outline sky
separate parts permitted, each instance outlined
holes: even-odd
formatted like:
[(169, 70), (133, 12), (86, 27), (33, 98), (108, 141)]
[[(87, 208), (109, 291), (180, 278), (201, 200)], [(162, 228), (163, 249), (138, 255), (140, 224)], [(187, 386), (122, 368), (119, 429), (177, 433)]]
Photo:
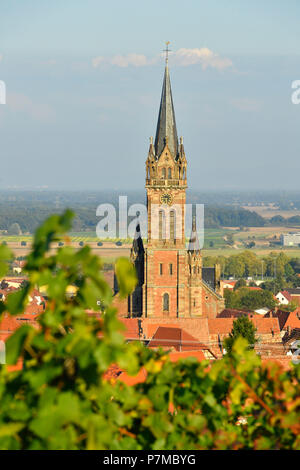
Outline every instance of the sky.
[(171, 0), (144, 2), (133, 0), (108, 2), (94, 0), (2, 0), (0, 6), (0, 80), (6, 84), (6, 104), (0, 104), (0, 189), (12, 188), (87, 189), (142, 189), (145, 181), (145, 165), (149, 144), (149, 137), (155, 134), (164, 69), (163, 51), (166, 41), (170, 41), (170, 70), (178, 134), (183, 136), (188, 164), (188, 186), (195, 190), (264, 189), (299, 189), (300, 155), (299, 125), (300, 121), (300, 106), (292, 103), (292, 82), (300, 79), (300, 4), (299, 0), (230, 0)]

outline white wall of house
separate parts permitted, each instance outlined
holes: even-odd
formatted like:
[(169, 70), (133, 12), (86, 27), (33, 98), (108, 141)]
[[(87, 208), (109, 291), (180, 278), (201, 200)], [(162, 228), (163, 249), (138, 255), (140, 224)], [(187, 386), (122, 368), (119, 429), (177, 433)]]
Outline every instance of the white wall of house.
[(284, 305), (288, 305), (289, 303), (288, 299), (280, 292), (276, 295), (276, 297), (280, 304)]

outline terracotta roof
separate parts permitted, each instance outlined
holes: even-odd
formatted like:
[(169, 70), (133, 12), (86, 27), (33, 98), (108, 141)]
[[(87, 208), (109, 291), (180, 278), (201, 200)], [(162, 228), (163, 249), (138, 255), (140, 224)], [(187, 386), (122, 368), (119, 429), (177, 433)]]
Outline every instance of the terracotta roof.
[(286, 333), (283, 338), (283, 341), (284, 345), (288, 345), (292, 343), (296, 340), (299, 340), (300, 338), (300, 329), (298, 328), (296, 328), (292, 330), (290, 334)]
[(289, 315), (286, 322), (284, 326), (284, 328), (290, 327), (292, 329), (296, 328), (300, 328), (300, 308), (298, 308), (294, 311), (289, 313)]
[(126, 329), (124, 333), (126, 339), (140, 339), (139, 330), (139, 319), (137, 318), (132, 318), (128, 319), (124, 318), (119, 318), (119, 321), (124, 325)]
[(194, 337), (182, 329), (177, 327), (159, 326), (153, 336), (147, 347), (161, 347), (168, 348), (173, 347), (177, 351), (187, 351), (203, 349), (209, 349), (201, 343)]
[(281, 293), (288, 301), (291, 301), (292, 299), (290, 293), (288, 291), (284, 290), (284, 291), (278, 293), (277, 295)]
[(171, 361), (173, 362), (177, 362), (178, 360), (190, 357), (193, 357), (200, 361), (205, 359), (204, 353), (201, 351), (177, 351), (175, 352), (171, 352), (169, 355)]
[[(257, 329), (257, 334), (261, 334), (270, 333), (273, 331), (274, 334), (280, 332), (279, 327), (278, 318), (270, 318), (260, 317), (259, 315), (255, 315), (254, 317), (250, 319), (254, 324)], [(209, 334), (229, 334), (232, 329), (234, 318), (216, 318), (214, 319), (208, 319)]]
[[(288, 312), (280, 310), (276, 310), (278, 311), (272, 313), (272, 316), (278, 319), (280, 330), (285, 329), (289, 328), (287, 327), (294, 328), (300, 328), (300, 308), (296, 308), (293, 312)], [(267, 313), (264, 317), (265, 318), (269, 318), (271, 313)]]
[(18, 322), (15, 317), (5, 314), (1, 321), (0, 322), (0, 333), (10, 333), (14, 331), (20, 326)]
[[(126, 340), (137, 340), (142, 339), (142, 338), (139, 326), (139, 319), (137, 318), (127, 319), (129, 318), (120, 318), (119, 316), (118, 320), (124, 325), (125, 329), (120, 332), (124, 335), (124, 336)], [(90, 316), (94, 316), (99, 319), (100, 322), (101, 320), (101, 316), (100, 312), (98, 312), (91, 310), (86, 310), (86, 314)], [(102, 338), (103, 334), (101, 331), (98, 336)]]
[(217, 316), (217, 318), (237, 318), (243, 316), (248, 316), (252, 314), (253, 315), (254, 314), (253, 310), (248, 310), (234, 309), (226, 308), (220, 312)]
[(104, 379), (106, 380), (110, 380), (117, 379), (122, 373), (123, 372), (118, 365), (114, 364), (111, 364), (108, 369), (103, 376)]
[[(119, 375), (118, 375), (117, 379), (128, 385), (135, 385), (139, 383), (143, 383), (147, 377), (147, 373), (146, 368), (142, 367), (136, 376), (131, 376), (124, 371)], [(198, 361), (205, 360), (205, 357), (202, 351), (185, 351), (183, 352), (173, 352), (169, 353), (169, 357), (172, 362), (176, 362), (179, 360), (184, 359), (190, 357), (195, 357)]]

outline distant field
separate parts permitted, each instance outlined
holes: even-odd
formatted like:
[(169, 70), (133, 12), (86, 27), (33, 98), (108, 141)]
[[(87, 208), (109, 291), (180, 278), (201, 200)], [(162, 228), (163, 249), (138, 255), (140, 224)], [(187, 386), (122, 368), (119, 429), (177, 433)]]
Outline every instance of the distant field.
[(275, 216), (279, 215), (285, 218), (288, 218), (293, 216), (300, 215), (300, 210), (280, 210), (279, 208), (272, 204), (268, 205), (262, 206), (243, 206), (244, 209), (258, 213), (261, 216), (265, 218), (271, 218)]
[[(245, 244), (254, 241), (256, 246), (250, 250), (260, 256), (264, 256), (271, 252), (283, 252), (289, 256), (294, 257), (300, 257), (300, 248), (288, 247), (284, 248), (279, 245), (271, 247), (269, 242), (278, 241), (281, 233), (289, 232), (297, 229), (281, 227), (252, 227), (241, 232), (237, 227), (228, 227), (217, 229), (209, 229), (205, 230), (203, 253), (204, 256), (221, 256), (229, 256), (240, 252), (246, 249)], [(101, 247), (97, 246), (99, 239), (96, 237), (94, 232), (73, 232), (68, 235), (72, 246), (79, 248), (79, 243), (82, 242), (90, 245), (94, 253), (99, 255), (107, 262), (113, 262), (117, 257), (130, 255), (131, 241), (123, 241), (123, 246), (116, 246), (116, 240), (102, 241), (103, 245)], [(20, 236), (0, 236), (0, 243), (5, 240), (16, 256), (25, 256), (30, 250), (32, 240), (32, 236), (26, 235)], [(233, 233), (234, 239), (234, 247), (229, 246), (226, 242), (226, 236)], [(21, 246), (22, 241), (26, 242), (27, 246)]]
[[(300, 249), (296, 250), (288, 249), (279, 249), (275, 248), (261, 249), (254, 249), (256, 248), (250, 250), (257, 255), (257, 256), (262, 257), (267, 255), (272, 252), (279, 253), (283, 252), (284, 253), (289, 257), (300, 258)], [(205, 256), (223, 256), (228, 257), (232, 255), (236, 255), (245, 249), (246, 248), (240, 249), (225, 248), (221, 249), (203, 249), (202, 251), (202, 255)]]

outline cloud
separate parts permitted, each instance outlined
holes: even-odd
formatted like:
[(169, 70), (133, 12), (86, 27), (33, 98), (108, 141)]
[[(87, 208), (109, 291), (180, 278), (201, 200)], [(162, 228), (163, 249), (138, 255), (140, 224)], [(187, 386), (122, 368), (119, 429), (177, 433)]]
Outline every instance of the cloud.
[[(210, 67), (220, 70), (225, 69), (233, 65), (232, 61), (228, 58), (222, 57), (216, 53), (205, 47), (201, 48), (190, 49), (184, 48), (179, 49), (172, 54), (170, 54), (170, 63), (179, 66), (191, 66), (197, 64), (202, 65), (202, 69), (205, 70)], [(124, 68), (131, 66), (140, 67), (152, 65), (161, 60), (161, 55), (151, 58), (147, 58), (144, 54), (131, 53), (126, 55), (120, 55), (120, 54), (110, 57), (98, 56), (92, 59), (92, 66), (96, 68), (102, 65), (111, 65)]]
[(131, 65), (137, 67), (149, 65), (154, 61), (149, 61), (146, 56), (142, 54), (131, 53), (127, 55), (116, 55), (110, 58), (106, 58), (102, 56), (99, 56), (92, 59), (92, 64), (94, 68), (98, 67), (103, 64), (108, 64), (113, 65), (124, 68)]
[(98, 56), (92, 59), (92, 65), (95, 69), (96, 68), (102, 64), (103, 63), (105, 63), (105, 58), (102, 56)]
[(48, 123), (53, 121), (55, 114), (53, 108), (46, 104), (42, 103), (36, 103), (32, 101), (29, 97), (23, 94), (15, 93), (9, 93), (7, 97), (7, 106), (11, 111), (19, 113), (21, 112), (25, 113), (34, 119), (38, 121), (44, 122)]
[(203, 48), (198, 48), (190, 49), (182, 48), (178, 50), (172, 55), (170, 57), (170, 62), (180, 66), (189, 66), (193, 65), (198, 64), (202, 65), (203, 71), (209, 67), (215, 68), (219, 70), (222, 70), (229, 67), (233, 65), (231, 60), (225, 57), (221, 57), (216, 53), (205, 47)]

